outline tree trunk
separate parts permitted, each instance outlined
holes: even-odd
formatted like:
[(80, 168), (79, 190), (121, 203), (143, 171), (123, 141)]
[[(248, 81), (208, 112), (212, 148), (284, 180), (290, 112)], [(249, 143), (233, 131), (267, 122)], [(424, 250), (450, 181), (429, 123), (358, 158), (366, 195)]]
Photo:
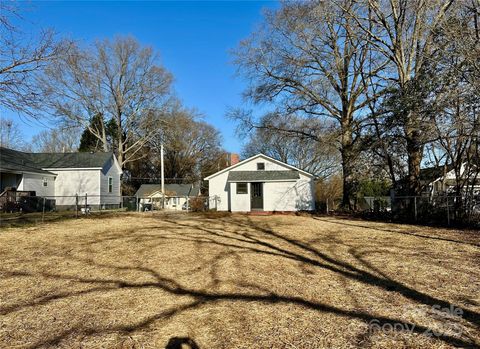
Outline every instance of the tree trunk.
[(423, 147), (422, 143), (419, 139), (418, 132), (414, 130), (413, 132), (407, 133), (407, 137), (406, 141), (407, 145), (408, 167), (408, 172), (406, 186), (407, 191), (407, 195), (417, 196), (421, 194), (420, 171), (421, 162), (423, 157)]
[(124, 165), (124, 163), (125, 161), (123, 149), (122, 150), (119, 146), (117, 149), (117, 160), (119, 164), (123, 171), (125, 163)]
[[(119, 165), (122, 169), (123, 170), (124, 169), (125, 155), (126, 155), (124, 151), (126, 146), (124, 143), (125, 141), (124, 132), (122, 129), (122, 122), (121, 113), (119, 110), (116, 118), (117, 128), (117, 142), (116, 140), (117, 144), (116, 146), (117, 150), (117, 158)], [(115, 148), (115, 144), (114, 147), (112, 148)]]
[(348, 116), (343, 118), (341, 125), (342, 128), (341, 143), (342, 171), (343, 171), (343, 191), (341, 207), (346, 210), (351, 211), (353, 210), (352, 201), (355, 189), (354, 184), (354, 175), (353, 171), (354, 167), (355, 155), (353, 151), (353, 140), (351, 128), (351, 118)]
[(342, 160), (343, 182), (343, 189), (342, 202), (341, 206), (346, 210), (353, 211), (352, 200), (354, 192), (353, 167), (349, 160), (350, 156), (344, 156), (345, 153), (342, 153)]

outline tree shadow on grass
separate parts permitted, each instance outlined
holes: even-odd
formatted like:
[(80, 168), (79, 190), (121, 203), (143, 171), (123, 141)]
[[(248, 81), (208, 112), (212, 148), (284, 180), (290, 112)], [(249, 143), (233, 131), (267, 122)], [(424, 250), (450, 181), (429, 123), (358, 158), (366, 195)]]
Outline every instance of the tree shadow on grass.
[[(355, 255), (364, 268), (360, 268), (339, 258), (335, 255), (331, 256), (309, 245), (304, 241), (285, 236), (275, 231), (264, 223), (260, 224), (249, 218), (226, 217), (213, 220), (199, 218), (195, 221), (163, 219), (163, 226), (142, 228), (104, 237), (99, 236), (97, 240), (84, 241), (81, 246), (95, 245), (102, 241), (113, 241), (118, 240), (124, 243), (143, 243), (160, 244), (181, 242), (194, 242), (202, 245), (222, 247), (226, 256), (236, 252), (245, 252), (271, 256), (297, 262), (315, 268), (321, 268), (337, 274), (347, 280), (353, 280), (369, 286), (378, 287), (388, 292), (396, 292), (419, 304), (446, 307), (451, 306), (448, 302), (416, 290), (393, 279)], [(144, 282), (137, 282), (126, 279), (113, 277), (102, 278), (60, 274), (45, 271), (31, 273), (23, 271), (18, 272), (2, 271), (6, 277), (25, 276), (48, 278), (93, 285), (90, 289), (74, 292), (62, 292), (23, 303), (10, 305), (0, 309), (0, 314), (4, 315), (17, 310), (49, 303), (53, 301), (91, 294), (107, 293), (122, 289), (141, 289), (154, 288), (175, 296), (187, 296), (190, 300), (185, 304), (169, 308), (134, 323), (85, 329), (71, 328), (51, 338), (47, 338), (35, 343), (31, 347), (49, 346), (56, 345), (70, 336), (76, 334), (81, 334), (85, 336), (116, 332), (127, 333), (143, 329), (158, 321), (167, 321), (185, 311), (199, 309), (203, 306), (226, 302), (254, 302), (273, 305), (280, 304), (291, 304), (311, 310), (332, 314), (350, 319), (356, 319), (367, 323), (375, 319), (380, 326), (384, 324), (401, 323), (401, 319), (372, 314), (364, 311), (343, 309), (339, 306), (309, 300), (299, 296), (286, 296), (252, 285), (242, 285), (256, 290), (255, 294), (238, 292), (222, 292), (214, 290), (219, 281), (212, 271), (210, 275), (212, 283), (202, 289), (182, 285), (175, 279), (166, 277), (150, 267), (134, 265), (125, 266), (99, 262), (92, 258), (85, 258), (66, 253), (62, 253), (63, 258), (74, 260), (99, 269), (105, 268), (114, 272), (130, 271), (147, 276), (152, 281)], [(451, 345), (465, 347), (476, 347), (473, 339), (445, 335), (437, 339)], [(478, 313), (468, 309), (457, 307), (463, 310), (463, 318), (478, 327), (480, 323), (480, 317)], [(417, 334), (425, 334), (430, 329), (417, 324), (413, 330)], [(143, 233), (142, 230), (153, 230), (159, 233)], [(213, 223), (217, 228), (206, 228)], [(203, 269), (211, 265), (202, 265)]]
[[(237, 226), (245, 228), (250, 228), (254, 227), (255, 230), (263, 232), (267, 236), (276, 238), (273, 241), (278, 241), (303, 250), (304, 254), (280, 247), (275, 245), (271, 242), (261, 240), (247, 233), (238, 233), (246, 239), (235, 239), (244, 242), (266, 247), (282, 255), (286, 258), (290, 258), (335, 272), (343, 276), (371, 285), (383, 288), (388, 291), (395, 291), (417, 302), (432, 306), (437, 305), (448, 308), (451, 305), (447, 302), (416, 290), (392, 279), (383, 274), (381, 277), (370, 272), (359, 268), (349, 263), (335, 259), (301, 241), (283, 236), (267, 227), (256, 225), (249, 219), (247, 224), (242, 221), (234, 221)], [(475, 325), (480, 326), (480, 314), (458, 306), (455, 306), (463, 311), (464, 318)], [(199, 225), (194, 225), (195, 229), (201, 230), (220, 237), (220, 233), (205, 228)], [(308, 254), (314, 255), (317, 259), (308, 256)], [(371, 265), (364, 264), (371, 269)]]
[(196, 342), (192, 339), (188, 337), (174, 337), (170, 338), (166, 346), (165, 345), (165, 349), (200, 349), (200, 348)]
[[(314, 217), (313, 219), (331, 224), (341, 225), (342, 226), (350, 226), (365, 229), (398, 234), (413, 236), (418, 238), (435, 240), (449, 242), (462, 245), (467, 245), (480, 248), (480, 244), (462, 241), (435, 236), (431, 236), (418, 233), (414, 232), (401, 231), (383, 228), (379, 228), (373, 225), (366, 225), (359, 222), (351, 223), (354, 221), (349, 220), (337, 221), (318, 217)], [(473, 235), (473, 232), (468, 233)]]

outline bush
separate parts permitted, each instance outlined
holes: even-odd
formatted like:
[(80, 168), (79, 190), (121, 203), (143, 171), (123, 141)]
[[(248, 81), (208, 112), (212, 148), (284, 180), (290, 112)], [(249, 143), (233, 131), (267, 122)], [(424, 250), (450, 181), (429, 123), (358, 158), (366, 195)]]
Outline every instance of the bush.
[(206, 198), (200, 197), (194, 197), (189, 200), (189, 209), (194, 212), (201, 212), (206, 211), (207, 207), (206, 202)]

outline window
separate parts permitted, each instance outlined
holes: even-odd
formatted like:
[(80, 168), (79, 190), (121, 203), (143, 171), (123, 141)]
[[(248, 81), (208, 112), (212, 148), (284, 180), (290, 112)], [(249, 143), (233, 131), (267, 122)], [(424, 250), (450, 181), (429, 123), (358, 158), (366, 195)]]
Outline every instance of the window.
[(248, 190), (247, 183), (237, 183), (237, 194), (248, 194)]
[(113, 179), (114, 178), (110, 177), (108, 179), (108, 192), (111, 193), (113, 192)]
[(43, 178), (43, 186), (46, 187), (48, 186), (48, 182), (46, 178)]
[(257, 170), (265, 170), (265, 163), (257, 163)]

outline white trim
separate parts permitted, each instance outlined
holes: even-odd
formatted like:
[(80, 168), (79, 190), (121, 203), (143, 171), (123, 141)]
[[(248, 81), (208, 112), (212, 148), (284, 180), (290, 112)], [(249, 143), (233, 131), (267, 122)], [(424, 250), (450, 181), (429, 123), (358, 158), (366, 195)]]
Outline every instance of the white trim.
[[(185, 196), (179, 195), (170, 195), (166, 193), (165, 196), (165, 198), (173, 198), (177, 197), (182, 198), (194, 198), (198, 196), (189, 195)], [(162, 194), (162, 192), (161, 190), (157, 190), (145, 196), (139, 196), (139, 198), (150, 198), (157, 194)]]
[(246, 162), (253, 160), (257, 158), (262, 157), (266, 159), (294, 170), (298, 171), (307, 176), (311, 178), (312, 178), (316, 177), (312, 174), (307, 172), (296, 167), (275, 159), (260, 153), (251, 157), (241, 161), (236, 164), (230, 166), (211, 175), (203, 179), (205, 180), (209, 180), (227, 171), (229, 171), (241, 165)]
[(65, 170), (63, 171), (80, 170), (102, 170), (102, 167), (85, 167), (83, 168), (42, 168), (42, 170), (50, 171), (51, 170), (60, 171)]
[(123, 174), (123, 171), (119, 164), (117, 159), (115, 155), (116, 154), (112, 154), (112, 156), (114, 160), (114, 162), (120, 174)]
[(274, 182), (295, 182), (299, 180), (299, 178), (295, 179), (286, 179), (268, 180), (228, 180), (227, 178), (227, 183), (247, 183), (254, 182), (267, 183)]
[(57, 175), (58, 174), (50, 173), (42, 173), (38, 172), (22, 171), (13, 170), (5, 169), (0, 168), (0, 172), (2, 173), (19, 174), (23, 175), (24, 174), (30, 174), (44, 176), (56, 177)]

